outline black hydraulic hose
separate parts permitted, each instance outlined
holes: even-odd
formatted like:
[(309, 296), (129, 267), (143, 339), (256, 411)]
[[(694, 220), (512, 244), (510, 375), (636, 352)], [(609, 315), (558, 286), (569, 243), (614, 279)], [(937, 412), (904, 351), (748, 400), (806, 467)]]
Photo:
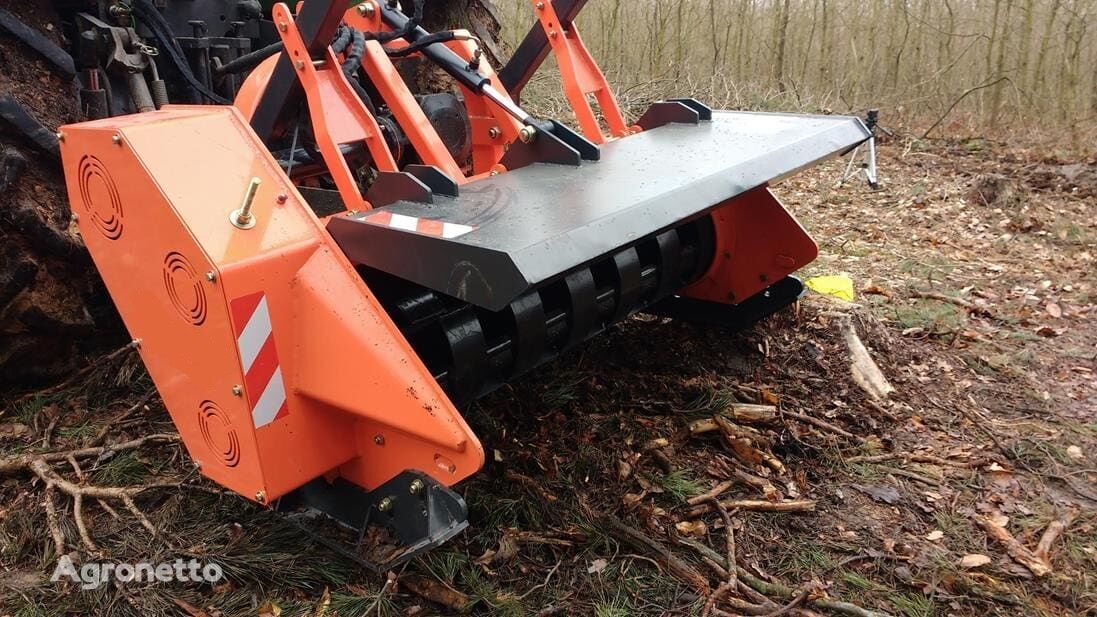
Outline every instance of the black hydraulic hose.
[(196, 78), (190, 66), (169, 25), (160, 12), (156, 9), (151, 0), (138, 0), (133, 7), (137, 15), (162, 42), (169, 59), (191, 87), (213, 103), (224, 105), (230, 104), (231, 102), (212, 91)]
[(215, 72), (219, 74), (234, 74), (244, 72), (254, 68), (268, 58), (280, 52), (284, 47), (282, 42), (278, 42), (239, 57), (215, 69)]

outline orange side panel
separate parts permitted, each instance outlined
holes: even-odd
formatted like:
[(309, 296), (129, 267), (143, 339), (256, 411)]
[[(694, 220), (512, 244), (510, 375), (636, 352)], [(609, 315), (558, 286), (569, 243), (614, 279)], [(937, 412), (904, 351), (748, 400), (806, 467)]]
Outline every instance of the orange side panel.
[[(131, 334), (142, 341), (140, 352), (192, 456), (202, 464), (202, 473), (248, 497), (267, 502), (321, 475), (343, 468), (346, 477), (370, 489), (405, 469), (418, 468), (451, 485), (478, 470), (484, 458), (478, 441), (288, 179), (235, 108), (169, 106), (161, 111), (65, 127), (62, 153), (71, 197), (83, 236)], [(261, 181), (252, 211), (257, 221), (253, 229), (240, 229), (230, 222), (229, 213), (238, 207), (252, 177)], [(399, 446), (379, 448), (375, 441)]]
[(723, 303), (736, 304), (754, 295), (813, 261), (818, 255), (818, 247), (804, 229), (765, 186), (752, 190), (721, 205), (712, 214), (716, 231), (716, 252), (714, 262), (702, 279), (687, 288), (684, 294), (691, 297)]

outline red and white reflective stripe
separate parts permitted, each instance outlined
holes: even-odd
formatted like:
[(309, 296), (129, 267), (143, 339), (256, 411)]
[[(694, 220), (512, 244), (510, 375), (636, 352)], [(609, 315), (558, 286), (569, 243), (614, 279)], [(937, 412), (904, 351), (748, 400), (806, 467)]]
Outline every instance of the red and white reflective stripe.
[(472, 226), (410, 216), (384, 211), (380, 211), (367, 216), (362, 220), (369, 223), (407, 231), (411, 231), (427, 235), (449, 239), (456, 238), (476, 230), (476, 227)]
[(230, 306), (238, 349), (245, 376), (245, 388), (255, 428), (263, 427), (288, 414), (287, 397), (274, 339), (267, 299), (262, 292), (231, 300)]

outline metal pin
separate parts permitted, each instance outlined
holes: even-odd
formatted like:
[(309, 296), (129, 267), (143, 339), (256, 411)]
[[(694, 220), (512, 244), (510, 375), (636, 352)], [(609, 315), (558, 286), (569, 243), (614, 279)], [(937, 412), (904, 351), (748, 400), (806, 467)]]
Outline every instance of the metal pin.
[(537, 129), (528, 125), (521, 128), (519, 132), (519, 137), (523, 143), (529, 143), (533, 142), (536, 138), (537, 134)]
[(385, 497), (379, 502), (377, 507), (380, 512), (387, 512), (391, 510), (394, 504), (392, 497)]
[(375, 12), (375, 8), (372, 2), (365, 2), (357, 7), (359, 14), (368, 17), (373, 17)]
[(236, 227), (240, 229), (250, 229), (254, 227), (256, 223), (255, 218), (251, 211), (257, 192), (262, 182), (259, 177), (253, 177), (250, 182), (247, 189), (240, 208), (230, 213), (230, 222)]
[(423, 480), (415, 479), (409, 486), (409, 492), (413, 495), (418, 495), (422, 493), (425, 487)]

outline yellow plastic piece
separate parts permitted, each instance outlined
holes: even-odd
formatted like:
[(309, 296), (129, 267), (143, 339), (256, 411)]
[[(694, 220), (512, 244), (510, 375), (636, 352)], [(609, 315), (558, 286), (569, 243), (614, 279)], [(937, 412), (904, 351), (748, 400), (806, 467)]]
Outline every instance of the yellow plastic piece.
[(811, 278), (805, 281), (806, 286), (814, 292), (831, 296), (850, 302), (855, 300), (853, 280), (846, 275), (830, 275)]

